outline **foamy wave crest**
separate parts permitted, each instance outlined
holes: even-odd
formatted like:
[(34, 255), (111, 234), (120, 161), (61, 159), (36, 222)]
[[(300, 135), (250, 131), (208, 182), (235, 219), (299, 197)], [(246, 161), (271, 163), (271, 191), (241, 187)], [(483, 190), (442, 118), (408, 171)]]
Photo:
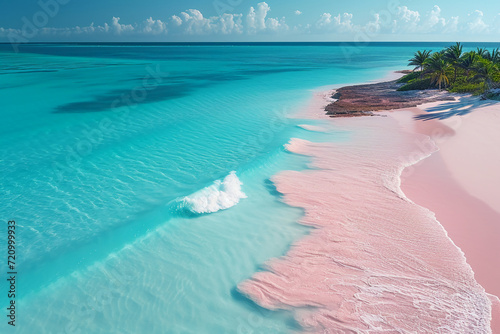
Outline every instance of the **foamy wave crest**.
[(235, 171), (233, 171), (222, 180), (217, 180), (211, 185), (189, 196), (183, 198), (182, 201), (189, 210), (195, 213), (212, 213), (221, 210), (227, 209), (239, 203), (240, 199), (247, 197), (241, 189), (242, 183), (237, 176)]

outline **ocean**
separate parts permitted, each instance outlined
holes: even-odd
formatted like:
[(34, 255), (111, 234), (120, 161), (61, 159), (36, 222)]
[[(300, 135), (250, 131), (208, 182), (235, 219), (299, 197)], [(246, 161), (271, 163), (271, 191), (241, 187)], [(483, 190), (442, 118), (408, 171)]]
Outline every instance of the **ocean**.
[[(265, 268), (269, 260), (284, 255), (293, 243), (311, 231), (298, 223), (304, 211), (285, 204), (270, 178), (281, 171), (310, 169), (308, 157), (289, 153), (285, 147), (292, 137), (315, 141), (318, 135), (298, 125), (320, 125), (321, 121), (293, 117), (306, 108), (314, 93), (326, 86), (360, 83), (383, 78), (391, 71), (404, 69), (415, 50), (441, 48), (447, 43), (375, 43), (363, 45), (339, 43), (267, 44), (21, 44), (17, 53), (7, 44), (0, 44), (0, 153), (0, 185), (3, 196), (0, 218), (16, 221), (17, 319), (16, 333), (287, 333), (302, 330), (289, 310), (266, 310), (242, 294), (236, 286)], [(339, 130), (327, 136), (331, 142), (350, 141), (350, 132)], [(8, 304), (6, 283), (2, 279), (0, 303), (4, 311)], [(7, 227), (0, 229), (1, 245), (7, 238)], [(0, 268), (6, 268), (6, 257), (0, 257)], [(0, 322), (1, 333), (6, 331), (7, 321)]]

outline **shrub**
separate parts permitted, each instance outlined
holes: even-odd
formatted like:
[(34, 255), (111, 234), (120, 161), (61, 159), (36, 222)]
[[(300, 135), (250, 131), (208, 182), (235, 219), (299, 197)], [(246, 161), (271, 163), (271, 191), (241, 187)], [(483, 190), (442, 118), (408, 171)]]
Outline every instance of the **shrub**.
[(471, 93), (474, 95), (479, 95), (484, 93), (487, 89), (486, 88), (486, 84), (482, 83), (462, 82), (458, 82), (452, 86), (449, 90), (450, 92), (457, 93)]
[(407, 83), (412, 80), (419, 78), (420, 74), (420, 72), (412, 72), (408, 74), (407, 74), (399, 79), (397, 82), (400, 83)]
[(416, 79), (411, 80), (411, 81), (397, 89), (399, 91), (419, 90), (423, 90), (433, 88), (430, 77), (422, 80)]

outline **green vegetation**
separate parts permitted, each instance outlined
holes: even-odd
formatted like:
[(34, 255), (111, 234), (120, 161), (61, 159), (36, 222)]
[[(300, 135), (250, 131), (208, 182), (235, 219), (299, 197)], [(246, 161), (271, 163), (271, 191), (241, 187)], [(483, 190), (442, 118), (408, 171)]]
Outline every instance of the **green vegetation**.
[(426, 62), (429, 58), (431, 51), (432, 50), (425, 50), (423, 51), (417, 51), (414, 56), (414, 58), (410, 59), (409, 67), (410, 66), (417, 66), (416, 68), (420, 69), (420, 78), (422, 79), (426, 63)]
[(471, 93), (475, 95), (479, 95), (483, 94), (485, 98), (495, 98), (496, 95), (491, 90), (496, 88), (500, 88), (500, 49), (495, 49), (491, 51), (483, 48), (477, 48), (475, 51), (463, 52), (463, 46), (459, 43), (458, 43), (438, 52), (433, 52), (429, 50), (417, 51), (412, 59), (409, 60), (409, 66), (414, 66), (413, 72), (406, 75), (399, 80), (399, 83), (405, 83), (397, 90), (401, 91), (433, 89), (446, 89), (451, 92), (462, 93)]
[(399, 88), (398, 91), (421, 90), (425, 90), (428, 89), (433, 88), (433, 86), (431, 82), (431, 78), (425, 78), (427, 79), (417, 80), (411, 80), (405, 85)]
[(407, 83), (414, 80), (415, 79), (420, 78), (420, 72), (418, 72), (414, 71), (404, 76), (397, 81), (400, 83)]

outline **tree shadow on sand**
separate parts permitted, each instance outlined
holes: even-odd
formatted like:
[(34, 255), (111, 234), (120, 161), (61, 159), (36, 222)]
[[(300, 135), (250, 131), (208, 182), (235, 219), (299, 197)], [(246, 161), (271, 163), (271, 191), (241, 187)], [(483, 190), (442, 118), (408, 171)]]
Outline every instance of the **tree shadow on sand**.
[(427, 121), (428, 120), (437, 119), (441, 120), (449, 118), (453, 116), (463, 116), (470, 113), (478, 108), (481, 108), (493, 105), (498, 105), (500, 108), (500, 102), (492, 100), (466, 99), (464, 101), (448, 102), (432, 107), (424, 109), (429, 114), (422, 114), (414, 116), (414, 119), (419, 120)]

